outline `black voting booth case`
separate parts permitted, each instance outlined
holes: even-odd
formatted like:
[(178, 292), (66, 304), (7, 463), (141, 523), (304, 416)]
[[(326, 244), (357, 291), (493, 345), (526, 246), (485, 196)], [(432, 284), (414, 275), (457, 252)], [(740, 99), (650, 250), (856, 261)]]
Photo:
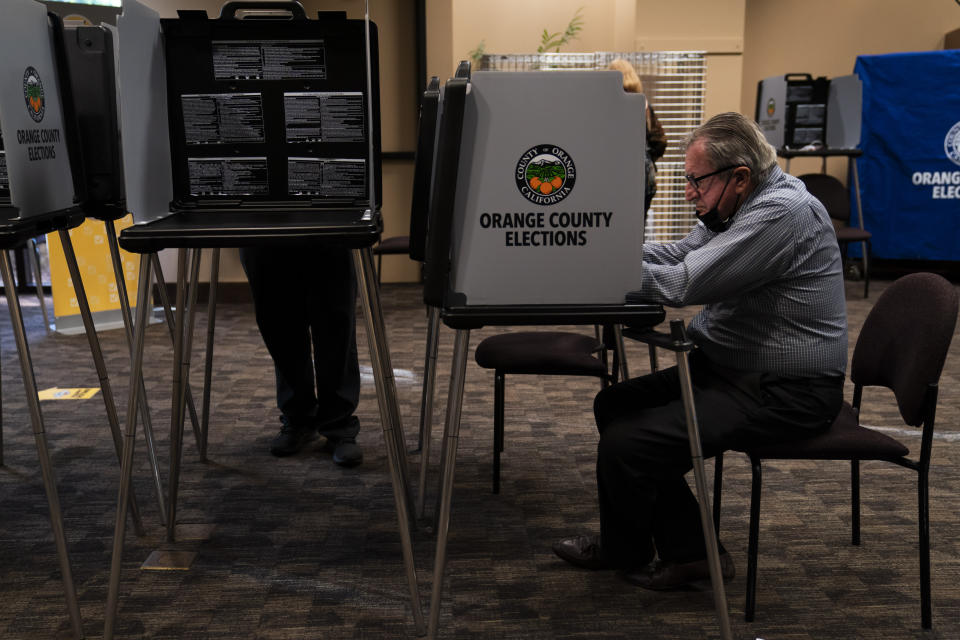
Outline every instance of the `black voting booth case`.
[[(372, 82), (368, 96), (364, 21), (347, 19), (342, 13), (321, 14), (319, 20), (308, 20), (298, 3), (270, 3), (292, 12), (293, 20), (242, 20), (238, 14), (263, 3), (227, 3), (218, 19), (209, 19), (204, 11), (180, 11), (178, 19), (161, 19), (165, 47), (173, 195), (170, 219), (123, 234), (123, 247), (138, 251), (174, 246), (202, 247), (246, 245), (259, 239), (248, 235), (249, 225), (274, 242), (302, 242), (311, 236), (310, 227), (321, 221), (326, 240), (350, 247), (369, 246), (378, 237), (381, 176), (378, 83)], [(370, 24), (371, 75), (378, 77), (376, 27)], [(338, 237), (334, 240), (329, 227), (336, 227)], [(376, 201), (370, 207), (371, 190)]]
[[(306, 245), (318, 249), (351, 249), (363, 307), (414, 619), (418, 633), (423, 627), (410, 538), (411, 527), (403, 436), (370, 248), (380, 237), (381, 160), (376, 26), (368, 21), (347, 19), (345, 12), (321, 12), (316, 20), (308, 18), (298, 2), (228, 2), (213, 20), (202, 11), (180, 11), (177, 18), (158, 21), (163, 34), (173, 196), (169, 216), (123, 230), (119, 243), (128, 250), (146, 255), (167, 248), (179, 248), (171, 440), (171, 467), (168, 497), (167, 540), (174, 542), (180, 450), (183, 435), (184, 389), (188, 377), (192, 316), (184, 319), (183, 306), (192, 313), (201, 248)], [(115, 533), (105, 637), (112, 637), (117, 607), (124, 528), (124, 492), (129, 489), (130, 452), (125, 449), (123, 474)], [(143, 367), (143, 334), (148, 292), (140, 287), (133, 368), (137, 372)], [(150, 281), (151, 259), (141, 255), (140, 282)], [(195, 249), (191, 267), (189, 300), (187, 294), (187, 249)], [(136, 423), (128, 417), (125, 436), (132, 441)]]

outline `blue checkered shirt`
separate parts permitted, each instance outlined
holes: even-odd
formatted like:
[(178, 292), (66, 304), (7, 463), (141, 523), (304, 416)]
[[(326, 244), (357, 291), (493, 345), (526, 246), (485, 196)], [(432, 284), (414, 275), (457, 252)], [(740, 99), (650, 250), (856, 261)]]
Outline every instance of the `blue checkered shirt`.
[(808, 193), (800, 181), (777, 168), (746, 198), (725, 233), (713, 233), (699, 223), (682, 241), (666, 244), (645, 244), (642, 280), (638, 294), (647, 300), (671, 306), (705, 305), (688, 326), (689, 336), (712, 362), (737, 370), (767, 372), (786, 377), (812, 377), (844, 375), (847, 361), (847, 325), (841, 257), (832, 223), (822, 204)]

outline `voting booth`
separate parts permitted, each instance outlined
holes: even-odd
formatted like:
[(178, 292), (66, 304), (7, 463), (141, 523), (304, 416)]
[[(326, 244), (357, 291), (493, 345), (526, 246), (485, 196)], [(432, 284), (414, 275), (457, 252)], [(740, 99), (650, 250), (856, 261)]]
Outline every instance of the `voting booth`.
[[(201, 250), (231, 247), (309, 246), (317, 251), (349, 249), (352, 253), (366, 326), (414, 622), (419, 632), (423, 625), (411, 542), (404, 439), (370, 247), (378, 240), (381, 228), (381, 161), (377, 29), (373, 22), (346, 18), (346, 12), (322, 12), (310, 19), (298, 2), (227, 2), (217, 18), (196, 10), (178, 10), (178, 17), (161, 19), (155, 12), (131, 0), (118, 20), (120, 61), (136, 60), (136, 66), (118, 68), (127, 200), (137, 223), (121, 233), (120, 246), (141, 255), (139, 279), (149, 281), (158, 250), (176, 248), (178, 263), (169, 485), (166, 523), (168, 544), (176, 541), (177, 498), (193, 324)], [(131, 488), (132, 451), (124, 450), (104, 637), (114, 635), (125, 528), (125, 495)], [(140, 287), (131, 379), (135, 380), (144, 366), (143, 339), (147, 301), (145, 288)], [(193, 553), (170, 554), (159, 548), (153, 569), (189, 568)], [(215, 296), (211, 291), (208, 321), (208, 366), (211, 359)], [(139, 219), (131, 203), (134, 182), (144, 209)], [(130, 412), (125, 429), (129, 441), (135, 435), (136, 421)], [(137, 403), (139, 388), (132, 381), (129, 407)], [(197, 440), (204, 456), (206, 421)], [(130, 143), (139, 153), (128, 153)]]
[[(427, 267), (428, 302), (448, 310), (453, 308), (622, 305), (624, 293), (638, 284), (642, 261), (645, 130), (645, 97), (624, 92), (618, 72), (567, 71), (563, 72), (475, 72), (469, 81), (460, 78), (449, 81), (444, 88), (432, 209)], [(443, 216), (444, 202), (449, 202), (452, 216)]]
[(829, 79), (825, 77), (813, 78), (810, 74), (800, 73), (769, 77), (758, 82), (755, 118), (769, 143), (776, 149), (828, 148), (841, 149), (856, 148), (860, 137), (861, 83), (856, 74)]
[[(4, 2), (3, 18), (0, 22), (0, 129), (2, 133), (4, 166), (0, 189), (0, 269), (18, 353), (25, 394), (35, 441), (72, 631), (77, 638), (83, 635), (82, 620), (73, 578), (57, 487), (25, 328), (8, 253), (11, 249), (48, 232), (59, 232), (63, 238), (68, 238), (67, 229), (77, 226), (84, 219), (78, 203), (74, 172), (71, 165), (70, 131), (64, 115), (64, 96), (61, 71), (56, 62), (55, 50), (62, 27), (57, 19), (49, 20), (43, 4), (24, 0)], [(87, 330), (99, 374), (104, 373), (97, 335)], [(67, 239), (65, 244), (72, 258), (72, 246)], [(110, 386), (102, 385), (105, 397)], [(81, 285), (78, 296), (84, 298)]]
[[(625, 324), (648, 330), (663, 320), (665, 311), (658, 305), (626, 302), (626, 293), (638, 287), (642, 270), (645, 131), (645, 97), (624, 92), (620, 73), (600, 71), (565, 71), (561, 72), (476, 72), (470, 77), (455, 77), (445, 84), (441, 100), (426, 253), (424, 298), (427, 305), (439, 308), (443, 322), (456, 330), (443, 443), (435, 557), (427, 637), (435, 637), (438, 631), (470, 329), (492, 325)], [(712, 522), (705, 501), (705, 476), (691, 398), (685, 393), (691, 448), (722, 638), (732, 638)], [(679, 322), (663, 346), (677, 351), (683, 379), (689, 384), (685, 352), (692, 348)]]
[(4, 89), (0, 93), (0, 127), (2, 131), (5, 170), (10, 206), (15, 208), (20, 218), (31, 218), (76, 208), (74, 180), (70, 162), (61, 96), (60, 81), (54, 56), (52, 28), (48, 25), (45, 8), (37, 3), (15, 2), (4, 7), (4, 28), (0, 38), (0, 76)]
[[(369, 202), (371, 186), (380, 198), (380, 151), (379, 126), (373, 128), (365, 116), (368, 105), (373, 107), (373, 122), (379, 122), (379, 94), (376, 84), (367, 96), (363, 21), (340, 20), (331, 22), (300, 20), (258, 23), (253, 29), (248, 21), (233, 20), (228, 5), (220, 20), (208, 20), (205, 13), (184, 11), (178, 20), (162, 20), (168, 73), (168, 105), (175, 208), (239, 207), (269, 203), (295, 208), (315, 209), (330, 205), (342, 208)], [(379, 74), (375, 63), (371, 73)]]
[(570, 304), (619, 304), (624, 293), (638, 284), (642, 259), (645, 132), (645, 96), (624, 92), (619, 72), (578, 71), (562, 72), (480, 72), (473, 73), (464, 108), (457, 195), (454, 211), (452, 252), (457, 257), (451, 276), (451, 293), (461, 305)]

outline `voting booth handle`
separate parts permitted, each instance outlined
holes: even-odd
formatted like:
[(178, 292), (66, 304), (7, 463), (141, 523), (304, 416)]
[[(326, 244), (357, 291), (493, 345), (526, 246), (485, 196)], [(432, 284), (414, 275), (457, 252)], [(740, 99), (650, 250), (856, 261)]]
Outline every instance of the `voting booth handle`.
[(299, 2), (292, 0), (288, 1), (278, 2), (263, 0), (236, 0), (225, 3), (221, 9), (219, 19), (243, 19), (236, 16), (238, 11), (257, 10), (262, 10), (274, 12), (284, 10), (289, 11), (293, 20), (307, 20), (306, 14), (303, 7)]
[(798, 80), (813, 81), (812, 75), (808, 73), (788, 73), (784, 75), (784, 80), (789, 81), (794, 80)]

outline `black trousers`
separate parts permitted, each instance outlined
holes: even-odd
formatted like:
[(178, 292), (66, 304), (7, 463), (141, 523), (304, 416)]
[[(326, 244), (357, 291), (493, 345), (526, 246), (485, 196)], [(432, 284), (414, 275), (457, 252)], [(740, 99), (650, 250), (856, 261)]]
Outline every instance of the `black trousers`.
[[(614, 385), (598, 393), (593, 407), (600, 436), (597, 465), (602, 550), (608, 562), (623, 569), (640, 568), (658, 556), (662, 559), (683, 562), (706, 557), (698, 504), (684, 477), (692, 465), (677, 367), (673, 367)], [(784, 378), (762, 373), (739, 372), (714, 365), (697, 350), (689, 357), (696, 409), (704, 457), (710, 457), (727, 450), (765, 443), (805, 439), (828, 428), (842, 404), (843, 377), (805, 378)]]
[(357, 287), (350, 251), (297, 246), (241, 249), (240, 257), (252, 291), (258, 327), (275, 366), (277, 403), (285, 423), (302, 427), (315, 427), (323, 434), (343, 437), (356, 435), (360, 424), (353, 414), (359, 401), (360, 381), (355, 324)]

